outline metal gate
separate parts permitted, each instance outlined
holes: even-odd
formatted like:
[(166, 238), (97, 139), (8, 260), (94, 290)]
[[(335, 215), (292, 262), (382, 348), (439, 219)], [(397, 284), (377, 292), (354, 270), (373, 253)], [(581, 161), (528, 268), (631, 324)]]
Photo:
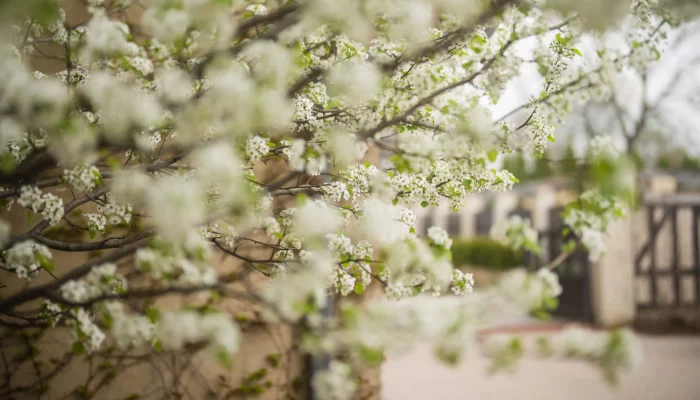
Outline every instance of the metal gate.
[(477, 235), (488, 235), (491, 227), (493, 223), (493, 218), (492, 211), (491, 207), (486, 207), (476, 215), (476, 222), (475, 231)]
[[(587, 252), (579, 249), (563, 261), (555, 270), (564, 292), (559, 296), (559, 306), (552, 314), (557, 317), (591, 323), (594, 319), (591, 291), (590, 265)], [(550, 230), (540, 233), (540, 240), (543, 252), (543, 256), (546, 261), (554, 260), (560, 255), (562, 246), (569, 240), (574, 238), (573, 234), (563, 235), (564, 222), (561, 217), (564, 207), (557, 207), (550, 210), (549, 214), (550, 224)]]
[(676, 310), (700, 307), (700, 235), (698, 223), (700, 216), (700, 201), (696, 198), (691, 200), (678, 196), (647, 202), (645, 212), (648, 237), (634, 258), (636, 279), (636, 301), (638, 310)]

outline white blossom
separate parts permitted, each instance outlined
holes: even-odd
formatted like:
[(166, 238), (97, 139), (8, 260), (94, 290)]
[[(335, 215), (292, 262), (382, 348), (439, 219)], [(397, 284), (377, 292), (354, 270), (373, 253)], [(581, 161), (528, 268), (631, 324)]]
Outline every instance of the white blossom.
[(52, 260), (52, 254), (46, 246), (36, 243), (30, 239), (16, 244), (8, 250), (5, 257), (9, 268), (15, 272), (19, 278), (29, 280), (38, 274), (40, 268), (48, 263)]
[(52, 193), (42, 193), (41, 190), (36, 187), (30, 186), (22, 186), (20, 190), (20, 195), (18, 199), (18, 203), (36, 213), (40, 213), (52, 225), (56, 224), (60, 221), (64, 214), (63, 201)]
[(314, 388), (321, 400), (348, 400), (352, 399), (354, 394), (357, 389), (357, 383), (352, 380), (350, 366), (344, 363), (333, 361), (327, 370), (318, 373), (314, 375), (313, 382)]
[(268, 145), (269, 139), (258, 136), (254, 136), (248, 140), (246, 144), (246, 153), (250, 161), (255, 161), (260, 159), (269, 153), (270, 149)]
[(436, 245), (444, 247), (448, 249), (452, 246), (452, 241), (449, 237), (448, 233), (443, 229), (434, 225), (433, 227), (428, 228), (428, 236), (432, 243)]
[(500, 241), (515, 250), (526, 250), (536, 253), (540, 252), (539, 240), (537, 231), (533, 228), (529, 219), (516, 215), (512, 215), (506, 220), (500, 221), (493, 225), (490, 231), (490, 236), (495, 239)]
[(336, 209), (320, 201), (309, 201), (297, 209), (294, 217), (293, 228), (295, 233), (303, 237), (318, 236), (333, 232), (340, 226), (341, 221), (340, 216)]
[(328, 83), (329, 92), (333, 95), (343, 96), (352, 104), (357, 104), (368, 100), (375, 94), (379, 87), (380, 81), (380, 76), (376, 70), (371, 64), (357, 60), (339, 64), (333, 68), (329, 76)]
[(455, 295), (463, 295), (467, 294), (472, 293), (473, 289), (475, 283), (474, 278), (472, 273), (465, 273), (457, 269), (453, 269), (453, 273), (451, 289)]
[(101, 177), (99, 170), (94, 166), (88, 166), (80, 164), (71, 170), (64, 170), (64, 178), (68, 184), (69, 184), (76, 190), (80, 192), (88, 192), (94, 189), (100, 181)]
[(165, 349), (182, 349), (184, 345), (204, 341), (209, 342), (215, 352), (223, 351), (229, 355), (238, 352), (240, 336), (239, 329), (228, 315), (219, 313), (202, 315), (194, 312), (168, 312), (161, 313), (156, 329), (156, 334)]

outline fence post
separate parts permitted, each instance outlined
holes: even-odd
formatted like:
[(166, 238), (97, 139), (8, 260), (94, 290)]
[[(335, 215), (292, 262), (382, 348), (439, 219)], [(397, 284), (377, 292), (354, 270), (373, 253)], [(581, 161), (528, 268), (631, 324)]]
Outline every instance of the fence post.
[(621, 221), (616, 221), (609, 226), (606, 236), (607, 253), (597, 262), (591, 264), (591, 290), (595, 320), (596, 324), (605, 327), (612, 327), (630, 324), (634, 321), (636, 309), (634, 289), (634, 250), (630, 247), (631, 218), (627, 218)]

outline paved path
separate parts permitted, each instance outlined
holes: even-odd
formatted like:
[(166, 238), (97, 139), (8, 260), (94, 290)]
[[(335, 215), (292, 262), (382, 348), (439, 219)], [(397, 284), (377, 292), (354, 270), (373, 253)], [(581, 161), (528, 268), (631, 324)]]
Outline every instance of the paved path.
[(383, 400), (437, 399), (442, 400), (700, 400), (700, 336), (641, 336), (644, 355), (643, 363), (637, 371), (623, 375), (619, 389), (611, 389), (604, 382), (598, 370), (588, 364), (572, 361), (564, 361), (529, 359), (522, 360), (513, 375), (501, 374), (490, 377), (487, 373), (488, 362), (476, 351), (470, 352), (461, 364), (453, 368), (442, 365), (434, 359), (428, 346), (420, 347), (409, 353), (389, 358), (383, 368)]

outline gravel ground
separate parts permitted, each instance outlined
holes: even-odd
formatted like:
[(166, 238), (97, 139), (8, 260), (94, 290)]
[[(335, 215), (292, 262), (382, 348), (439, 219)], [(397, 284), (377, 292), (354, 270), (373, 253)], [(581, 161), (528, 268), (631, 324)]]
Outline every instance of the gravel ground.
[(459, 366), (447, 367), (435, 361), (428, 346), (419, 347), (410, 353), (388, 358), (382, 369), (382, 399), (389, 400), (432, 399), (449, 400), (453, 399), (496, 400), (694, 400), (700, 400), (700, 336), (640, 336), (645, 357), (639, 369), (623, 376), (618, 389), (612, 389), (604, 383), (599, 371), (589, 364), (571, 361), (524, 359), (513, 374), (487, 375), (488, 361), (475, 351), (471, 352)]

